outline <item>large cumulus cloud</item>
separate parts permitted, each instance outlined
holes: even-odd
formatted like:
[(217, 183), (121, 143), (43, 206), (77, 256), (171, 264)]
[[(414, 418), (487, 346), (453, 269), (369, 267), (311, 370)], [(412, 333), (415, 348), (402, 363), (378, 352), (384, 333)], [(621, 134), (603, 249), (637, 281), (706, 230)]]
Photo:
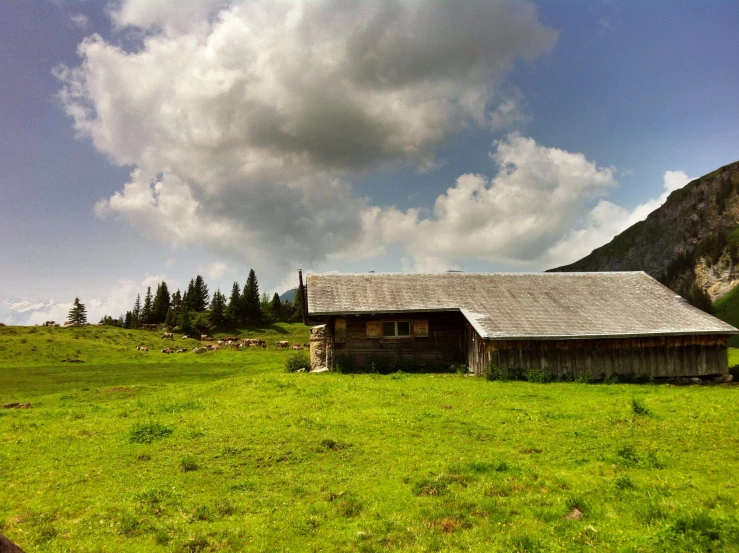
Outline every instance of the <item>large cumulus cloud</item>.
[(515, 133), (495, 142), (490, 154), (499, 171), (492, 176), (465, 174), (434, 202), (433, 213), (376, 206), (353, 193), (350, 183), (355, 176), (387, 165), (434, 168), (434, 150), (469, 125), (498, 130), (526, 119), (521, 95), (500, 83), (516, 60), (537, 58), (553, 46), (557, 33), (541, 23), (532, 4), (519, 1), (322, 0), (250, 0), (189, 2), (129, 0), (112, 5), (111, 19), (121, 33), (134, 33), (137, 46), (125, 49), (116, 41), (92, 35), (79, 44), (80, 66), (56, 69), (63, 86), (59, 96), (77, 131), (116, 164), (133, 166), (130, 178), (115, 195), (98, 201), (97, 215), (121, 217), (144, 232), (174, 246), (203, 245), (267, 265), (291, 262), (312, 264), (328, 259), (381, 256), (391, 244), (403, 250), (408, 268), (441, 270), (474, 258), (538, 268), (575, 259), (587, 247), (600, 245), (617, 226), (615, 219), (641, 216), (599, 198), (617, 185), (612, 167), (599, 167), (582, 154), (563, 151)]
[(512, 113), (510, 97), (496, 103), (496, 84), (518, 58), (532, 59), (552, 47), (557, 34), (540, 23), (534, 7), (524, 2), (482, 0), (462, 3), (389, 0), (377, 2), (330, 0), (318, 2), (258, 0), (246, 2), (204, 2), (179, 10), (179, 3), (130, 1), (117, 4), (111, 16), (120, 28), (136, 28), (143, 36), (139, 48), (129, 51), (95, 34), (78, 46), (82, 62), (78, 67), (58, 67), (57, 74), (63, 84), (59, 97), (78, 131), (117, 164), (134, 166), (130, 179), (119, 192), (96, 205), (98, 215), (118, 215), (147, 232), (176, 245), (196, 243), (206, 237), (238, 254), (317, 261), (350, 249), (362, 239), (362, 220), (370, 206), (351, 192), (350, 177), (383, 165), (401, 163), (424, 167), (433, 166), (434, 148), (467, 125), (499, 125), (502, 114)]

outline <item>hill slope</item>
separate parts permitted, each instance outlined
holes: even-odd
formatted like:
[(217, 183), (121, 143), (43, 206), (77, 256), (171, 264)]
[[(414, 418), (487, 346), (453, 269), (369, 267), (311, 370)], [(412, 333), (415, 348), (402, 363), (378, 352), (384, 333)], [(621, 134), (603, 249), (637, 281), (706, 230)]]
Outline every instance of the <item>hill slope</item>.
[(739, 256), (739, 162), (734, 162), (691, 182), (683, 188), (673, 192), (663, 206), (653, 212), (644, 220), (627, 229), (611, 241), (575, 263), (550, 270), (560, 272), (615, 271), (643, 270), (687, 298), (695, 305), (710, 310), (710, 303), (726, 295), (739, 282), (735, 266)]

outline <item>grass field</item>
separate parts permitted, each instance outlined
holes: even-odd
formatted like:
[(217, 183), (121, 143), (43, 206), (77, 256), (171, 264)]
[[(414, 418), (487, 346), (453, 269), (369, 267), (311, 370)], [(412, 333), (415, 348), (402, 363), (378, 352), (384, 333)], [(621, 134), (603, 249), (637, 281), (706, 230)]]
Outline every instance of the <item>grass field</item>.
[[(0, 327), (0, 403), (31, 402), (32, 409), (0, 409), (0, 529), (29, 552), (363, 551), (739, 551), (739, 401), (739, 385), (699, 386), (498, 382), (452, 374), (349, 375), (284, 373), (283, 364), (290, 352), (276, 350), (168, 355), (135, 352), (136, 344), (163, 347), (158, 334), (107, 328), (49, 329)], [(276, 325), (249, 335), (305, 343), (308, 334), (303, 325)]]

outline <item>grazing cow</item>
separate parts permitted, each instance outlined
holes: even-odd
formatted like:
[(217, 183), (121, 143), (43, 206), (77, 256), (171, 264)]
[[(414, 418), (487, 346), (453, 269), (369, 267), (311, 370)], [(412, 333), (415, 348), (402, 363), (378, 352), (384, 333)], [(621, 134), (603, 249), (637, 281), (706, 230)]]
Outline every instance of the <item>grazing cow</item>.
[(219, 345), (223, 345), (225, 343), (224, 340), (218, 340), (217, 343)]
[(184, 340), (189, 339), (189, 336), (187, 335), (183, 335), (182, 338)]
[(194, 347), (192, 351), (197, 354), (203, 353), (207, 351), (207, 348), (205, 347)]
[(161, 350), (161, 353), (165, 354), (169, 354), (173, 353), (173, 350), (169, 348), (165, 348)]
[(290, 346), (289, 341), (277, 341), (275, 345), (276, 347), (281, 348), (289, 348)]
[(292, 350), (302, 350), (303, 348), (300, 344), (296, 343), (292, 345)]
[(227, 337), (222, 340), (226, 341), (238, 341), (238, 338), (233, 336), (229, 337)]
[(309, 348), (310, 346), (310, 344), (308, 343), (304, 343), (303, 346), (305, 348)]
[(210, 336), (206, 334), (202, 334), (200, 340), (203, 341), (213, 341), (214, 339)]
[(176, 350), (176, 353), (185, 353), (188, 351), (185, 348), (181, 348)]
[(148, 348), (144, 346), (137, 346), (136, 350), (137, 349), (139, 351), (143, 351), (148, 352)]
[(174, 339), (174, 336), (172, 332), (165, 332), (161, 337), (161, 339)]

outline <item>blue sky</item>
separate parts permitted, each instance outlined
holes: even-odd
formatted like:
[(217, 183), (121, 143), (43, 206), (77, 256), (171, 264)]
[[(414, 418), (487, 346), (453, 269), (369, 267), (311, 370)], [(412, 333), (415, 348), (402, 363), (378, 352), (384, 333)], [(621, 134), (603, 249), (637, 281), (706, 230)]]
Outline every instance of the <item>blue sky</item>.
[[(578, 259), (660, 205), (668, 191), (739, 158), (739, 41), (739, 7), (732, 1), (560, 2), (471, 1), (467, 4), (398, 2), (177, 2), (12, 1), (0, 4), (0, 228), (3, 232), (0, 296), (36, 296), (68, 303), (76, 294), (115, 316), (145, 284), (164, 278), (177, 288), (201, 272), (213, 289), (244, 281), (252, 266), (266, 291), (285, 291), (299, 266), (312, 271), (423, 270), (541, 270)], [(21, 321), (6, 305), (0, 318)]]

